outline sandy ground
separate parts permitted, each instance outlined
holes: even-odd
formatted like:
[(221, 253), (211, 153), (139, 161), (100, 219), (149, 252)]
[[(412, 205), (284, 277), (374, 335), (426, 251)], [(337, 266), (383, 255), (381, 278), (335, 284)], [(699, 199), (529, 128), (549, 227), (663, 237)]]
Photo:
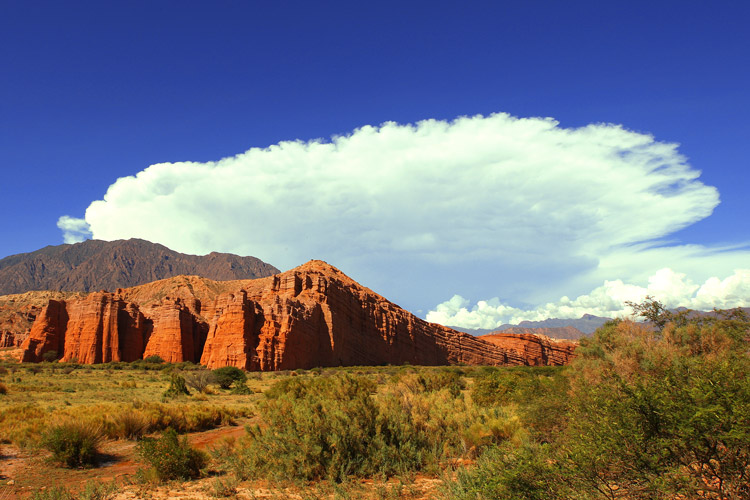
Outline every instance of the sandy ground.
[[(11, 500), (29, 498), (36, 491), (57, 486), (64, 486), (72, 491), (80, 490), (88, 481), (115, 482), (121, 485), (113, 500), (151, 499), (156, 500), (200, 500), (217, 498), (217, 483), (230, 482), (230, 478), (220, 476), (185, 482), (173, 482), (158, 486), (132, 484), (137, 470), (142, 466), (135, 455), (135, 443), (128, 441), (109, 441), (102, 447), (103, 459), (98, 467), (87, 469), (67, 469), (50, 464), (43, 455), (22, 450), (10, 445), (0, 445), (0, 500)], [(337, 489), (329, 484), (305, 489), (293, 488), (274, 488), (259, 481), (239, 483), (234, 489), (229, 489), (225, 498), (251, 499), (296, 499), (300, 500), (337, 499), (403, 499), (426, 500), (436, 498), (436, 493), (441, 481), (433, 477), (418, 475), (405, 484), (394, 478), (385, 483), (368, 480), (358, 481)], [(190, 434), (189, 439), (193, 446), (206, 450), (225, 438), (237, 438), (245, 434), (244, 427), (239, 425)]]

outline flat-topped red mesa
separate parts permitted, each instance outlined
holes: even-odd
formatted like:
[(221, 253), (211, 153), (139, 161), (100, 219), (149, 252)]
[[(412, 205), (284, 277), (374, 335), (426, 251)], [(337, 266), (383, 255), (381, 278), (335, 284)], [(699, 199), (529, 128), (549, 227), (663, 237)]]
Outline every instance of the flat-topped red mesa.
[(50, 300), (38, 316), (22, 346), (22, 362), (42, 361), (46, 352), (56, 351), (63, 361), (77, 360), (80, 364), (135, 360), (156, 355), (169, 362), (193, 361), (214, 368), (227, 366), (266, 371), (332, 366), (397, 364), (432, 365), (479, 364), (488, 365), (559, 365), (571, 361), (576, 344), (535, 335), (496, 335), (483, 339), (436, 324), (426, 322), (357, 283), (337, 269), (321, 261), (311, 261), (292, 270), (269, 277), (251, 280), (215, 281), (193, 276), (180, 276), (114, 292), (98, 292), (65, 300)]

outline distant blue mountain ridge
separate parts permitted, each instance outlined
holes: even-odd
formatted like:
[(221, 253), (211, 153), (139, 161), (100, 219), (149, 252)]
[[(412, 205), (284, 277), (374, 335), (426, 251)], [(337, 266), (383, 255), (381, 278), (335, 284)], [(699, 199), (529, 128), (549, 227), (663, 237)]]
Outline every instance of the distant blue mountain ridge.
[[(570, 326), (581, 332), (581, 336), (589, 335), (606, 322), (613, 318), (600, 317), (589, 314), (585, 314), (580, 318), (552, 318), (539, 321), (523, 321), (516, 325), (509, 324), (505, 324), (493, 329), (474, 329), (452, 326), (449, 325), (451, 328), (478, 336), (496, 332), (500, 332), (511, 329), (560, 329), (562, 334), (562, 329), (569, 329)], [(570, 338), (570, 335), (562, 335), (558, 336), (551, 332), (546, 333), (546, 335), (558, 338)]]

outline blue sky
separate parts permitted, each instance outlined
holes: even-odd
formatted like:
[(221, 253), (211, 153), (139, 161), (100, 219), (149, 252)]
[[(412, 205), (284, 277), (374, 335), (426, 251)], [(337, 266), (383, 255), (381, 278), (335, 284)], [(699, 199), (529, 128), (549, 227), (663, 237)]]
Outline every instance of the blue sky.
[[(314, 257), (324, 259), (405, 307), (435, 320), (479, 326), (506, 320), (591, 310), (611, 313), (619, 297), (659, 290), (673, 303), (733, 305), (748, 300), (747, 275), (735, 271), (750, 268), (748, 149), (750, 9), (745, 2), (375, 2), (51, 2), (5, 1), (0, 16), (0, 93), (0, 154), (5, 222), (0, 257), (64, 242), (58, 218), (86, 219), (97, 238), (146, 237), (193, 254), (215, 250), (256, 255), (284, 269)], [(666, 187), (654, 181), (654, 173), (630, 162), (607, 163), (614, 153), (633, 156), (630, 144), (650, 137), (653, 143), (637, 146), (650, 161), (667, 161), (676, 171)], [(318, 139), (331, 148), (281, 147), (279, 154), (238, 156), (253, 148)], [(497, 142), (492, 134), (515, 139), (522, 147), (474, 156)], [(672, 190), (644, 212), (638, 193)], [(589, 237), (579, 221), (597, 213), (602, 230)], [(525, 118), (554, 118), (551, 128), (537, 119), (535, 137), (524, 136)], [(572, 170), (539, 185), (539, 178), (555, 166)], [(625, 172), (647, 183), (619, 191)], [(235, 156), (221, 176), (211, 162)], [(631, 235), (612, 247), (601, 242), (623, 232)], [(578, 167), (575, 161), (596, 158), (607, 164)], [(596, 181), (584, 197), (576, 191), (591, 178)], [(677, 143), (666, 159), (659, 145)], [(283, 224), (295, 230), (294, 238), (276, 229)], [(159, 195), (165, 204), (154, 206), (148, 198)], [(115, 181), (143, 172), (129, 184)], [(113, 202), (99, 203), (110, 189)], [(509, 195), (522, 193), (510, 206)]]

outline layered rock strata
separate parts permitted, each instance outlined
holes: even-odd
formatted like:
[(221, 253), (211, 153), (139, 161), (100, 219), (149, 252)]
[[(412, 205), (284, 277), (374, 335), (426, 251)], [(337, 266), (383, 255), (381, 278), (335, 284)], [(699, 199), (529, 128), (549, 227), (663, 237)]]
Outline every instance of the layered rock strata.
[(574, 341), (555, 339), (543, 335), (524, 333), (517, 334), (502, 332), (477, 337), (480, 339), (514, 352), (526, 360), (525, 364), (536, 366), (541, 365), (561, 365), (568, 364), (575, 356), (575, 350), (578, 344)]
[(497, 339), (482, 339), (422, 320), (352, 280), (337, 269), (321, 261), (311, 261), (296, 269), (267, 278), (219, 282), (196, 277), (178, 277), (111, 293), (101, 292), (65, 301), (51, 301), (39, 315), (22, 347), (24, 361), (39, 361), (47, 351), (56, 350), (65, 359), (88, 363), (132, 360), (155, 355), (171, 362), (187, 361), (198, 362), (212, 368), (227, 366), (266, 371), (329, 366), (397, 364), (409, 363), (417, 365), (478, 364), (563, 364), (571, 357), (546, 338), (531, 335), (509, 336), (507, 346)]

